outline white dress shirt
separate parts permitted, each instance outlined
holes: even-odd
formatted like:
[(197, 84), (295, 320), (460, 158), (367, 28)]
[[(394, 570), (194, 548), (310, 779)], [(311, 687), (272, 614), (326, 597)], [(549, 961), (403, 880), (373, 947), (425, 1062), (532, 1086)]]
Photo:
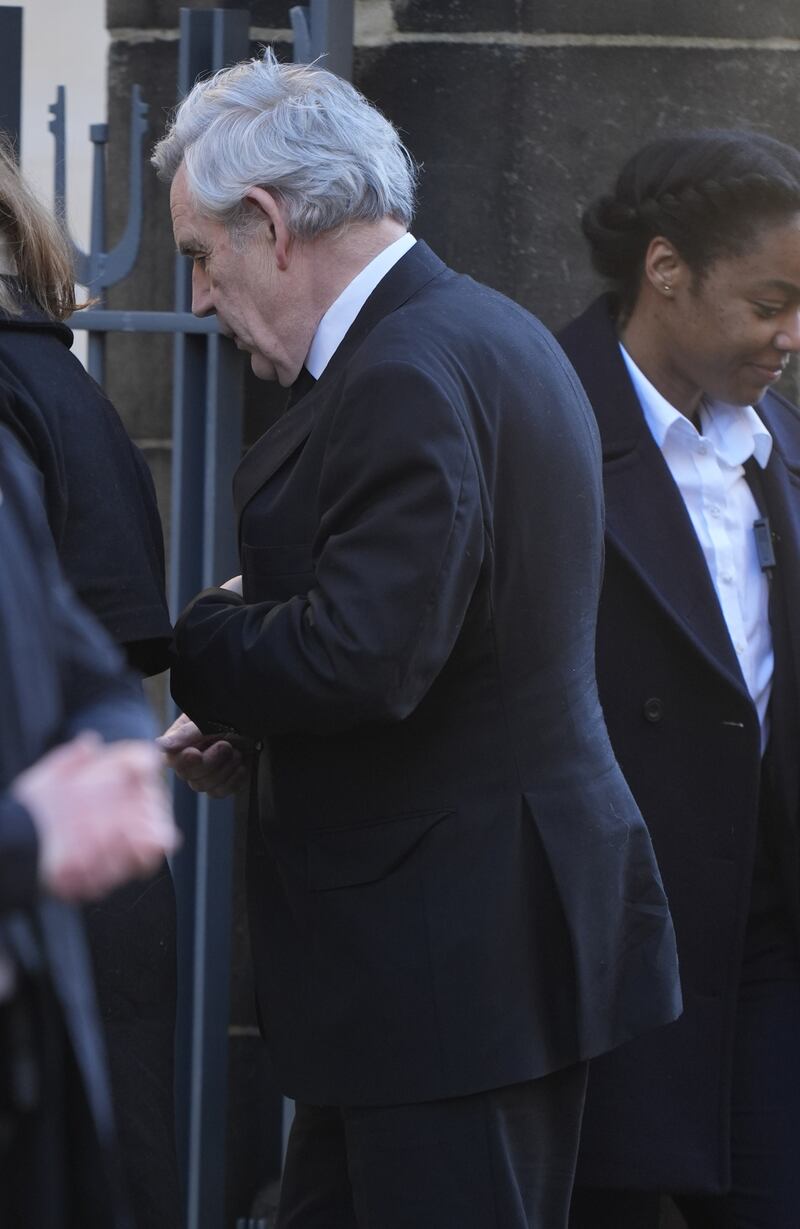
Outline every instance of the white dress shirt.
[(772, 451), (772, 437), (753, 408), (703, 400), (699, 414), (702, 435), (688, 418), (670, 404), (648, 380), (620, 343), (621, 352), (650, 430), (679, 489), (701, 547), (746, 685), (759, 714), (762, 753), (768, 738), (768, 708), (775, 659), (768, 613), (769, 582), (758, 561), (753, 525), (760, 513), (744, 474), (744, 463), (752, 456), (763, 469)]
[(407, 233), (384, 249), (351, 281), (325, 313), (318, 326), (304, 364), (314, 379), (319, 379), (355, 319), (369, 296), (389, 271), (417, 241), (411, 234)]

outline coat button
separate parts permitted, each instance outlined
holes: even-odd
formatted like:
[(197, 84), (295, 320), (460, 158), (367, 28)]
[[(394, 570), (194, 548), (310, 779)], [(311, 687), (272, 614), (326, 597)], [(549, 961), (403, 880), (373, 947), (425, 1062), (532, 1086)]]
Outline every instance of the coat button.
[(663, 705), (661, 699), (657, 697), (650, 697), (644, 702), (643, 709), (643, 714), (646, 720), (654, 723), (660, 721), (663, 715)]

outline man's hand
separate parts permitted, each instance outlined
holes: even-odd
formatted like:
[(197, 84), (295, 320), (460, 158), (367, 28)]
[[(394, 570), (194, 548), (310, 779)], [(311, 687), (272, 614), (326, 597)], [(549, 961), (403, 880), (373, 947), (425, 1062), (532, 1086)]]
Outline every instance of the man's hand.
[(167, 791), (161, 778), (159, 757), (154, 745), (139, 739), (104, 745), (98, 736), (89, 732), (47, 754), (14, 780), (10, 792), (30, 813), (39, 838), (39, 878), (44, 889), (66, 901), (79, 901), (99, 898), (130, 878), (147, 875), (158, 867), (165, 855), (175, 851), (181, 840), (173, 820)]
[(184, 713), (155, 741), (166, 756), (167, 763), (194, 791), (206, 793), (215, 798), (222, 798), (236, 792), (247, 779), (249, 774), (242, 752), (229, 741), (217, 735), (203, 735), (197, 726)]

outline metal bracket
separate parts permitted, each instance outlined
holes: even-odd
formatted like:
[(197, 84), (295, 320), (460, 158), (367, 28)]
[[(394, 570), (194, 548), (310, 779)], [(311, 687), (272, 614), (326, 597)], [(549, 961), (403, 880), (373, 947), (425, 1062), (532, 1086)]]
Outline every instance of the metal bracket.
[[(94, 124), (90, 126), (90, 138), (94, 146), (90, 252), (85, 253), (71, 240), (77, 280), (102, 297), (102, 292), (128, 275), (137, 260), (142, 228), (142, 142), (147, 129), (148, 105), (142, 100), (140, 86), (133, 85), (131, 95), (128, 202), (128, 215), (124, 232), (116, 246), (110, 251), (105, 250), (106, 177), (105, 148), (108, 141), (108, 124)], [(66, 92), (64, 86), (58, 86), (56, 102), (49, 107), (52, 117), (48, 128), (55, 137), (55, 212), (67, 228), (66, 177)]]

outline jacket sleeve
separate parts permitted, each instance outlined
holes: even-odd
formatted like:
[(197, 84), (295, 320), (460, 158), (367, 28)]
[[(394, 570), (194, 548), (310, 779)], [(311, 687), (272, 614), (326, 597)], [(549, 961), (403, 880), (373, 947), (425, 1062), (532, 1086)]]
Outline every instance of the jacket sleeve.
[(42, 500), (62, 568), (76, 594), (123, 649), (132, 668), (147, 676), (167, 669), (172, 630), (165, 597), (163, 540), (153, 482), (145, 459), (129, 438), (112, 405), (59, 342), (52, 342), (40, 355), (45, 368), (52, 365), (52, 389), (29, 370), (36, 350), (26, 336), (19, 370), (12, 378), (0, 361), (0, 421), (12, 431), (42, 477)]
[(329, 733), (368, 721), (400, 721), (415, 709), (450, 656), (470, 601), (483, 560), (484, 530), (478, 468), (455, 396), (433, 378), (406, 362), (383, 362), (363, 372), (346, 386), (327, 439), (318, 492), (318, 528), (312, 547), (314, 580), (310, 590), (287, 601), (247, 604), (228, 591), (209, 590), (189, 606), (176, 627), (177, 665), (173, 673), (174, 698), (198, 721), (226, 724), (249, 736), (300, 729)]
[[(83, 730), (94, 729), (108, 740), (153, 736), (153, 723), (138, 680), (125, 670), (122, 657), (102, 627), (77, 601), (60, 568), (42, 502), (41, 475), (6, 428), (0, 428), (0, 475), (4, 499), (9, 501), (17, 529), (15, 545), (36, 577), (36, 591), (41, 594), (41, 623), (55, 667), (63, 717), (56, 741), (65, 741)], [(25, 611), (20, 609), (19, 618), (25, 618)]]
[[(4, 651), (1, 672), (5, 687), (6, 717), (3, 729), (2, 786), (0, 790), (0, 911), (32, 904), (37, 894), (38, 843), (34, 825), (25, 808), (11, 796), (10, 787), (16, 776), (53, 746), (84, 730), (97, 730), (105, 739), (151, 737), (153, 725), (138, 682), (124, 671), (119, 654), (100, 627), (81, 608), (61, 575), (41, 498), (41, 477), (12, 435), (0, 425), (0, 552), (4, 558), (4, 600), (0, 605)], [(36, 669), (7, 669), (23, 624), (33, 631), (23, 642), (41, 656)]]
[(62, 742), (85, 730), (95, 730), (107, 741), (132, 738), (151, 739), (155, 733), (153, 719), (145, 701), (140, 680), (126, 669), (122, 657), (101, 626), (82, 609), (57, 572), (52, 579), (52, 610), (65, 708), (65, 720), (61, 735)]

